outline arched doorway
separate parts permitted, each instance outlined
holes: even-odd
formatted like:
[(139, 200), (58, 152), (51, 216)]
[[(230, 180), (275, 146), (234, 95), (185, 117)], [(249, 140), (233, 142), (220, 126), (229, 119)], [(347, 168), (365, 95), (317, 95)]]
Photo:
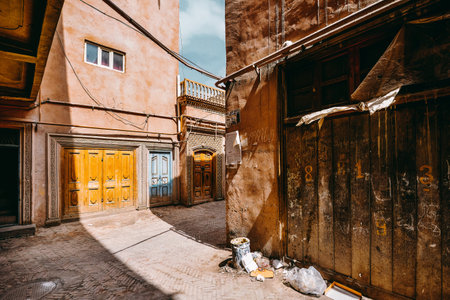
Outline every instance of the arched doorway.
[(194, 152), (193, 157), (194, 162), (193, 166), (193, 202), (194, 204), (213, 200), (214, 196), (214, 161), (215, 155), (213, 152), (206, 150), (199, 150)]

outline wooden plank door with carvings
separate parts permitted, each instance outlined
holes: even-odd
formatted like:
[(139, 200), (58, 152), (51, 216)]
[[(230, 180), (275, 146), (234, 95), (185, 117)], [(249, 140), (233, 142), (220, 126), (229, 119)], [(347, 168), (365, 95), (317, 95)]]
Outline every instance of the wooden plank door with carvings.
[(207, 201), (213, 198), (212, 192), (213, 172), (213, 154), (209, 152), (205, 151), (194, 152), (193, 181), (193, 193), (194, 203), (199, 202)]

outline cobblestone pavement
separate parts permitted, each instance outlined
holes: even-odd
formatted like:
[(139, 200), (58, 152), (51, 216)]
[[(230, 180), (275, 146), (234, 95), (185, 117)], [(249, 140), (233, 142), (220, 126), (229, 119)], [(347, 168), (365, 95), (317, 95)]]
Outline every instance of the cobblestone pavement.
[[(85, 218), (78, 222), (67, 223), (51, 228), (38, 228), (36, 236), (4, 240), (0, 241), (0, 299), (199, 299), (318, 299), (305, 296), (282, 284), (280, 273), (274, 279), (263, 282), (252, 281), (248, 275), (222, 272), (218, 264), (231, 256), (230, 250), (211, 246), (197, 239), (206, 238), (210, 244), (224, 245), (224, 229), (220, 222), (224, 222), (224, 201), (196, 206), (192, 208), (172, 207), (154, 209), (150, 211), (127, 211), (90, 218)], [(213, 238), (212, 227), (215, 226), (220, 237)], [(204, 222), (210, 226), (204, 230), (203, 237), (201, 227)], [(223, 217), (217, 216), (218, 211), (223, 213)], [(209, 219), (208, 213), (216, 215)]]

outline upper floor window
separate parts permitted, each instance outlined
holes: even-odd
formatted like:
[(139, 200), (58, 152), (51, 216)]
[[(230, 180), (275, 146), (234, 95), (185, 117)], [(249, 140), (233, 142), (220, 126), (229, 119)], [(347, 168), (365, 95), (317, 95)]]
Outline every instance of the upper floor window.
[(107, 68), (115, 70), (120, 72), (124, 72), (124, 63), (125, 65), (124, 53), (119, 52), (114, 50), (91, 43), (86, 41), (85, 44), (85, 62)]
[(289, 65), (286, 70), (287, 98), (285, 115), (288, 117), (294, 117), (307, 112), (319, 110), (330, 106), (339, 105), (350, 103), (350, 95), (364, 79), (388, 46), (391, 39), (390, 35), (386, 38), (380, 38), (353, 45), (347, 48), (339, 50), (335, 52), (331, 51), (327, 53), (329, 55), (306, 58), (299, 62)]

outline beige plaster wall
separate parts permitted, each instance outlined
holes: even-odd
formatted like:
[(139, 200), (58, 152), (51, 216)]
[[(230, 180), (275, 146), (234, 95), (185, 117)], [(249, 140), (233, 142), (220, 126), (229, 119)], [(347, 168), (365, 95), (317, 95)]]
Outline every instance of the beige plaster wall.
[(222, 113), (208, 109), (206, 109), (190, 106), (188, 106), (183, 109), (183, 114), (192, 117), (205, 119), (209, 121), (220, 123), (225, 123), (225, 115)]
[[(102, 14), (77, 0), (66, 0), (56, 29), (62, 43), (55, 33), (40, 90), (36, 104), (47, 100), (89, 105), (98, 105), (130, 111), (176, 117), (176, 79), (178, 72), (178, 62), (162, 50), (153, 42), (125, 25)], [(0, 111), (0, 125), (7, 120), (46, 122), (124, 130), (129, 132), (100, 129), (39, 125), (33, 130), (32, 201), (32, 222), (38, 225), (43, 225), (47, 217), (48, 185), (47, 178), (48, 164), (47, 133), (79, 134), (108, 137), (161, 139), (165, 141), (176, 141), (177, 124), (174, 120), (152, 117), (138, 116), (119, 112), (113, 116), (105, 111), (44, 103), (39, 107), (27, 111), (15, 109)], [(179, 0), (156, 1), (116, 0), (113, 2), (121, 8), (173, 51), (178, 51), (179, 13)], [(84, 63), (84, 47), (85, 39), (125, 53), (125, 72), (120, 72)], [(90, 4), (128, 24), (126, 21), (100, 0), (85, 0)], [(81, 85), (80, 81), (91, 94), (101, 105), (94, 102)], [(175, 171), (174, 167), (174, 178), (178, 177)], [(66, 57), (71, 61), (71, 67)]]

